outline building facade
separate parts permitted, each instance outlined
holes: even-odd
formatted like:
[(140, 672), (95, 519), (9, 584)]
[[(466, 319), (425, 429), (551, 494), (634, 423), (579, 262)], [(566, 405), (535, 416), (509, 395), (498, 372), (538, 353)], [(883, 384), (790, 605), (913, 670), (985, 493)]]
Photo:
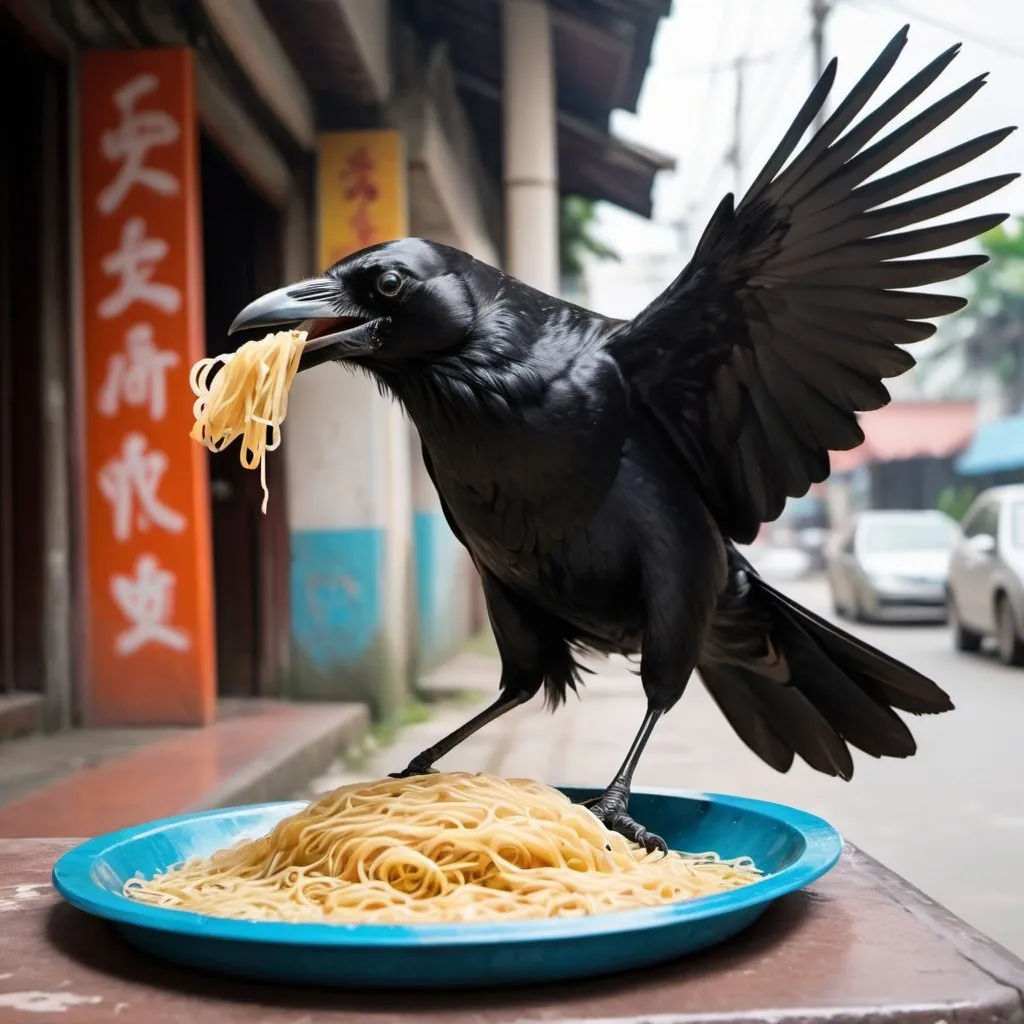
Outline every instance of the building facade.
[(194, 360), (235, 348), (225, 332), (236, 312), (255, 296), (375, 242), (412, 233), (455, 245), (553, 292), (558, 289), (557, 226), (560, 195), (573, 192), (649, 214), (652, 178), (671, 162), (612, 138), (606, 122), (613, 107), (635, 108), (664, 0), (115, 0), (104, 3), (0, 0), (0, 47), (20, 86), (2, 99), (9, 141), (0, 158), (0, 469), (0, 732), (81, 724), (205, 724), (214, 718), (219, 697), (343, 698), (366, 701), (384, 718), (397, 712), (419, 672), (452, 654), (485, 619), (471, 564), (448, 530), (407, 419), (366, 380), (333, 365), (300, 377), (293, 386), (282, 447), (267, 457), (267, 511), (258, 475), (241, 466), (236, 448), (212, 457), (189, 438), (193, 398), (187, 378)]

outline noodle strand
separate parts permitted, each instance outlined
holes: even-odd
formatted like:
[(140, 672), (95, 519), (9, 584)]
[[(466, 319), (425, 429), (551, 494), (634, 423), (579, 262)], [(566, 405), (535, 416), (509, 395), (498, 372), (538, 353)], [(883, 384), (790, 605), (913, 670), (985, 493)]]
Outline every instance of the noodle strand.
[(276, 450), (281, 440), (281, 426), (287, 414), (288, 391), (297, 371), (307, 333), (296, 331), (270, 333), (262, 339), (245, 343), (234, 352), (199, 360), (193, 366), (190, 375), (190, 386), (197, 397), (193, 407), (195, 422), (190, 435), (210, 450), (218, 453), (241, 435), (240, 462), (247, 469), (259, 468), (263, 493), (262, 511), (266, 512), (269, 495), (266, 479), (265, 452)]

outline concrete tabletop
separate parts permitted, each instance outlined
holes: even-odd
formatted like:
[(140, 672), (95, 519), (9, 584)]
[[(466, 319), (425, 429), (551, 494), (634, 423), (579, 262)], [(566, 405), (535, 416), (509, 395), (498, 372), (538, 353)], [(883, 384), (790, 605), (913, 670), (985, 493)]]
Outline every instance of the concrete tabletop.
[(0, 839), (0, 1021), (46, 1019), (54, 1013), (69, 1024), (118, 1019), (147, 1022), (316, 1024), (319, 1020), (359, 1024), (585, 1024), (674, 1024), (751, 1022), (776, 1024), (860, 1021), (925, 1024), (998, 1024), (1024, 1021), (1024, 963), (974, 931), (857, 849), (848, 846), (839, 865), (811, 889), (780, 900), (747, 932), (719, 948), (672, 964), (583, 983), (449, 994), (369, 993), (263, 985), (199, 974), (154, 960), (126, 945), (109, 926), (63, 903), (48, 884), (53, 861), (77, 841), (58, 839)]

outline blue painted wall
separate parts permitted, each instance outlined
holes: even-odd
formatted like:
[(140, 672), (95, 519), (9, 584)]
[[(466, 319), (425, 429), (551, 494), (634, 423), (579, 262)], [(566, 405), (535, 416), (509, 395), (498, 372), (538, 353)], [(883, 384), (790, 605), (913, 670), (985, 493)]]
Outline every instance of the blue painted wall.
[(442, 511), (418, 511), (414, 517), (414, 536), (420, 664), (428, 667), (456, 653), (464, 638), (462, 634), (465, 611), (465, 597), (458, 561), (459, 544), (450, 530)]
[(357, 661), (364, 655), (383, 624), (383, 583), (385, 576), (386, 537), (383, 528), (367, 528), (294, 531), (291, 536), (291, 612), (293, 641), (298, 651), (311, 666), (326, 670), (341, 663)]

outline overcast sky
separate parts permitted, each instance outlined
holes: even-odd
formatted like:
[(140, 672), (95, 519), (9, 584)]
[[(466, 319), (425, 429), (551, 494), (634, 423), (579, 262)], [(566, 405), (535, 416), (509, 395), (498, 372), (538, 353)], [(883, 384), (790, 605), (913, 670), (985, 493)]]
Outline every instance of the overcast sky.
[[(732, 140), (736, 74), (728, 68), (714, 72), (706, 69), (745, 53), (755, 60), (746, 71), (741, 141), (744, 189), (780, 138), (812, 85), (809, 0), (675, 0), (673, 14), (662, 22), (637, 115), (617, 111), (612, 120), (615, 133), (675, 156), (680, 171), (662, 175), (656, 190), (655, 224), (608, 206), (601, 209), (600, 231), (625, 257), (679, 251), (681, 266), (719, 198), (734, 187), (734, 171), (723, 162)], [(938, 53), (957, 41), (964, 43), (962, 53), (910, 111), (915, 112), (979, 73), (989, 71), (989, 83), (943, 127), (914, 148), (904, 164), (998, 127), (1024, 123), (1024, 0), (835, 0), (826, 26), (826, 58), (839, 57), (838, 75), (829, 110), (857, 79), (889, 39), (905, 23), (911, 24), (910, 40), (893, 72), (876, 97), (885, 96)], [(979, 160), (933, 188), (976, 177), (1024, 168), (1024, 129)], [(1024, 178), (985, 202), (985, 208), (1024, 214)], [(688, 237), (667, 226), (683, 217), (690, 222)]]

